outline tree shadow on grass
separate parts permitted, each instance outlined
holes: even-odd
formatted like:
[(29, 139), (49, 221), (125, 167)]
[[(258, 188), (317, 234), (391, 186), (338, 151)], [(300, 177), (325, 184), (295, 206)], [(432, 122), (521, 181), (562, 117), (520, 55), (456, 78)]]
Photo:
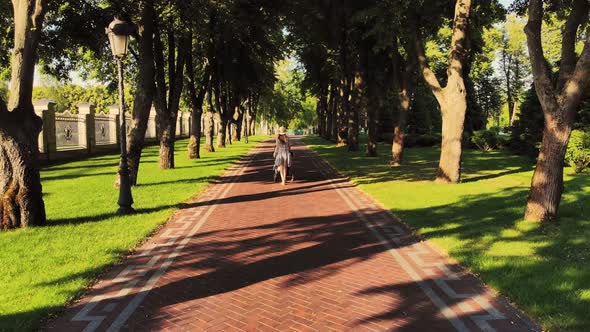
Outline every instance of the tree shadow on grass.
[(392, 209), (398, 216), (418, 230), (423, 237), (449, 243), (456, 242), (449, 253), (463, 265), (470, 267), (497, 290), (531, 314), (542, 319), (551, 329), (564, 330), (590, 330), (590, 319), (587, 314), (590, 301), (582, 296), (581, 290), (590, 291), (590, 268), (587, 263), (590, 259), (590, 223), (588, 217), (590, 211), (584, 203), (590, 200), (590, 192), (570, 190), (582, 186), (590, 186), (590, 179), (579, 177), (565, 183), (566, 194), (560, 209), (562, 216), (560, 227), (552, 227), (521, 221), (529, 188), (513, 188), (494, 195), (466, 196), (449, 205), (404, 210)]
[[(115, 218), (125, 218), (125, 216), (120, 215), (115, 212), (118, 208), (113, 202), (113, 212), (99, 214), (93, 215), (79, 216), (68, 218), (64, 218), (48, 219), (47, 224), (41, 227), (50, 227), (68, 225), (72, 225), (93, 222), (99, 222)], [(182, 206), (182, 202), (178, 204), (166, 205), (162, 205), (157, 207), (149, 208), (144, 208), (136, 209), (134, 215), (150, 214), (152, 213), (174, 208), (178, 208)]]
[(207, 183), (214, 183), (220, 176), (202, 176), (204, 177), (189, 178), (173, 180), (162, 181), (156, 182), (142, 182), (138, 183), (136, 187), (142, 188), (147, 187), (159, 186), (171, 184), (184, 184)]
[[(332, 142), (317, 138), (308, 138), (309, 144), (315, 144), (314, 149), (340, 171), (348, 176), (353, 177), (356, 184), (369, 184), (390, 181), (406, 181), (410, 182), (425, 181), (432, 181), (436, 178), (440, 154), (440, 148), (405, 148), (404, 153), (404, 161), (400, 166), (390, 167), (391, 154), (390, 145), (379, 143), (378, 148), (379, 155), (375, 158), (365, 158), (364, 151), (352, 152), (347, 151), (346, 147), (335, 147)], [(503, 151), (482, 152), (477, 150), (469, 150), (465, 149), (463, 154), (462, 163), (462, 182), (472, 182), (500, 177), (505, 175), (526, 172), (533, 169), (534, 164), (520, 156), (515, 156)]]
[(115, 172), (111, 172), (91, 173), (86, 173), (80, 172), (78, 173), (64, 174), (52, 176), (48, 176), (44, 175), (42, 177), (42, 182), (57, 181), (62, 180), (77, 179), (87, 177), (91, 177), (107, 175), (116, 176)]

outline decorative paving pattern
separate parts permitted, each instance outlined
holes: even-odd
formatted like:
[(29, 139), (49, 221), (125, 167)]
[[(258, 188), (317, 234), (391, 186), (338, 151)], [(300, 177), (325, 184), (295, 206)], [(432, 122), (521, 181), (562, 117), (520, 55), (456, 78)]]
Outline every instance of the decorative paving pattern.
[(225, 174), (221, 180), (175, 214), (170, 222), (126, 261), (108, 274), (78, 303), (68, 308), (64, 315), (46, 325), (46, 330), (65, 331), (171, 330), (178, 331), (372, 331), (408, 330), (415, 331), (521, 331), (539, 330), (534, 324), (453, 262), (427, 241), (420, 241), (393, 215), (337, 173), (315, 154), (294, 139), (294, 167), (297, 180), (285, 186), (272, 182), (272, 142), (263, 142)]
[[(383, 241), (389, 252), (420, 287), (433, 303), (439, 308), (441, 313), (449, 320), (457, 331), (508, 331), (541, 330), (520, 313), (510, 306), (471, 275), (465, 272), (459, 265), (452, 263), (450, 258), (428, 241), (420, 241), (404, 227), (396, 216), (382, 206), (371, 197), (357, 188), (344, 187), (340, 184), (331, 184), (342, 198), (379, 240)], [(326, 178), (335, 178), (342, 177), (329, 165), (319, 157), (313, 160), (315, 166), (320, 169)]]

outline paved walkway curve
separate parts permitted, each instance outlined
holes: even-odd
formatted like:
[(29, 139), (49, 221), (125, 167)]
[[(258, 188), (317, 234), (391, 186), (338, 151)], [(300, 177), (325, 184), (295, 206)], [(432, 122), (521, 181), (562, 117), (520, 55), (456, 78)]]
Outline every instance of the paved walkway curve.
[(272, 182), (272, 140), (261, 143), (225, 174), (219, 182), (175, 214), (169, 223), (124, 263), (109, 273), (91, 289), (87, 296), (45, 327), (53, 331), (183, 330), (190, 331), (370, 331), (400, 330), (421, 331), (521, 331), (539, 330), (534, 324), (442, 254), (428, 242), (419, 242), (387, 211), (381, 208), (367, 195), (338, 175), (320, 158), (295, 138), (294, 143), (294, 166), (296, 181), (283, 186)]

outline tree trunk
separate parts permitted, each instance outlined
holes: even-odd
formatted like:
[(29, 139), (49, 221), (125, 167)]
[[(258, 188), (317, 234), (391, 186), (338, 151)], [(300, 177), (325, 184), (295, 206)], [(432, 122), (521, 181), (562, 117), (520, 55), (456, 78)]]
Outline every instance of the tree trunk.
[[(405, 130), (410, 111), (411, 111), (411, 102), (415, 87), (415, 77), (414, 73), (416, 62), (415, 64), (414, 55), (409, 56), (407, 60), (402, 59), (401, 53), (397, 52), (396, 56), (398, 59), (396, 62), (396, 67), (399, 67), (395, 71), (399, 80), (399, 90), (397, 94), (397, 102), (398, 116), (394, 124), (394, 131), (392, 147), (392, 157), (391, 166), (399, 166), (403, 161), (403, 155), (405, 135)], [(407, 52), (413, 54), (409, 46), (406, 51)]]
[(536, 92), (543, 110), (545, 121), (542, 144), (532, 181), (530, 193), (525, 211), (525, 220), (541, 222), (557, 222), (559, 206), (563, 189), (563, 162), (569, 139), (573, 122), (583, 94), (590, 87), (590, 34), (586, 34), (584, 47), (580, 57), (576, 56), (575, 48), (579, 27), (586, 23), (590, 9), (590, 3), (586, 0), (574, 0), (562, 34), (561, 56), (558, 80), (554, 79), (551, 74), (552, 70), (543, 53), (541, 38), (541, 29), (543, 18), (543, 2), (539, 0), (530, 0), (528, 11), (529, 15), (525, 30)]
[(447, 85), (443, 88), (440, 84), (435, 74), (430, 68), (426, 56), (420, 31), (414, 26), (414, 22), (410, 22), (417, 59), (421, 66), (424, 79), (438, 101), (442, 115), (442, 136), (441, 155), (436, 179), (436, 183), (459, 183), (461, 171), (462, 140), (467, 104), (466, 86), (463, 77), (467, 51), (465, 47), (469, 23), (468, 19), (470, 14), (471, 0), (456, 0), (451, 45), (449, 49), (450, 54), (447, 69)]
[[(190, 103), (192, 110), (190, 137), (188, 147), (187, 145), (189, 159), (196, 159), (200, 158), (200, 150), (201, 126), (203, 110), (203, 104), (207, 90), (209, 79), (209, 70), (205, 68), (205, 73), (200, 83), (199, 92), (197, 93), (194, 70), (193, 55), (192, 45), (186, 49), (187, 54), (186, 58), (187, 85)], [(189, 35), (189, 40), (192, 40), (192, 31)]]
[(324, 124), (325, 117), (324, 117), (322, 104), (323, 100), (321, 94), (318, 97), (318, 101), (316, 105), (316, 112), (318, 120), (318, 130), (317, 134), (321, 137), (325, 137), (325, 122)]
[(348, 151), (359, 151), (359, 141), (358, 137), (359, 133), (359, 115), (362, 102), (363, 95), (362, 90), (362, 80), (359, 76), (355, 79), (351, 79), (351, 83), (354, 87), (354, 91), (351, 93), (352, 97), (352, 101), (349, 105), (348, 122), (348, 136), (347, 141)]
[(44, 225), (46, 221), (45, 208), (42, 193), (38, 162), (38, 142), (37, 138), (41, 130), (42, 120), (34, 113), (32, 104), (27, 112), (23, 107), (9, 112), (6, 108), (0, 111), (0, 175), (0, 229), (4, 230), (22, 227)]
[[(367, 124), (368, 138), (366, 154), (367, 157), (376, 157), (378, 153), (377, 152), (377, 138), (378, 132), (379, 118), (377, 113), (379, 108), (374, 106), (379, 102), (375, 100), (371, 100), (368, 104), (367, 115)], [(373, 96), (369, 99), (375, 99), (379, 97)]]
[(462, 140), (466, 109), (465, 95), (457, 95), (459, 96), (447, 98), (453, 101), (449, 104), (445, 103), (441, 105), (442, 121), (442, 141), (440, 158), (436, 181), (438, 183), (458, 183), (460, 180), (461, 170)]
[[(129, 170), (129, 177), (131, 185), (136, 185), (140, 163), (140, 160), (145, 138), (150, 112), (154, 98), (155, 87), (154, 78), (155, 73), (153, 47), (154, 21), (154, 5), (153, 0), (144, 0), (142, 6), (142, 15), (140, 28), (141, 34), (141, 38), (139, 41), (139, 66), (137, 89), (133, 106), (132, 117), (128, 139), (127, 149)], [(119, 176), (117, 175), (115, 186), (119, 185)]]
[(340, 105), (340, 110), (338, 118), (338, 133), (337, 144), (338, 146), (347, 145), (348, 131), (348, 122), (350, 99), (350, 89), (346, 81), (342, 81), (341, 92)]
[(518, 102), (514, 101), (511, 106), (509, 105), (512, 109), (512, 111), (510, 111), (510, 118), (509, 125), (512, 127), (516, 119), (516, 111)]
[(193, 110), (193, 115), (191, 125), (191, 134), (189, 139), (189, 143), (187, 147), (189, 159), (200, 159), (200, 149), (201, 127), (201, 123), (202, 111), (197, 110)]
[(237, 117), (233, 122), (233, 129), (232, 127), (233, 133), (232, 131), (233, 136), (232, 140), (235, 141), (241, 141), (242, 131), (242, 127), (244, 116), (244, 110), (245, 109), (241, 108), (237, 115)]
[(175, 139), (173, 134), (175, 130), (175, 125), (169, 123), (166, 128), (162, 131), (162, 135), (160, 141), (159, 163), (160, 169), (171, 169), (175, 167), (174, 162), (174, 143)]
[(208, 111), (205, 118), (205, 148), (204, 146), (205, 151), (210, 152), (215, 152), (214, 143), (213, 145), (214, 137), (214, 114), (210, 111)]
[(338, 134), (339, 132), (338, 127), (338, 123), (339, 115), (338, 117), (339, 110), (339, 106), (340, 104), (338, 98), (339, 98), (338, 89), (338, 88), (334, 82), (334, 91), (335, 89), (334, 97), (332, 101), (332, 125), (331, 123), (332, 132), (331, 136), (334, 141), (338, 141)]
[(226, 146), (226, 134), (228, 125), (228, 121), (227, 121), (220, 116), (218, 120), (219, 122), (217, 137), (217, 148), (225, 148)]
[(12, 72), (8, 107), (0, 97), (0, 229), (6, 229), (42, 225), (46, 224), (46, 218), (38, 162), (39, 149), (38, 144), (38, 137), (42, 127), (42, 120), (35, 114), (32, 102), (32, 94), (34, 75), (34, 69), (37, 57), (37, 47), (39, 43), (46, 6), (46, 1), (40, 0), (13, 0), (14, 34), (14, 43), (11, 66)]
[(244, 118), (243, 128), (244, 140), (247, 145), (249, 143), (249, 139), (250, 133), (249, 134), (250, 128), (250, 112), (251, 111), (247, 110), (245, 115)]
[[(167, 169), (174, 168), (174, 150), (176, 127), (180, 98), (183, 87), (183, 76), (187, 52), (185, 50), (190, 47), (191, 39), (186, 35), (182, 36), (177, 47), (173, 31), (168, 31), (168, 88), (164, 78), (164, 55), (159, 29), (155, 28), (154, 52), (156, 75), (156, 99), (157, 121), (160, 132), (160, 160), (159, 164), (161, 169)], [(168, 92), (168, 102), (166, 102), (166, 92)]]
[(226, 132), (226, 144), (231, 145), (233, 144), (233, 122), (230, 118), (228, 121), (227, 119)]
[(394, 131), (392, 149), (392, 158), (391, 165), (396, 166), (402, 165), (403, 157), (405, 134), (405, 130), (407, 122), (409, 116), (411, 101), (411, 97), (408, 88), (402, 88), (398, 94), (398, 116), (394, 125)]
[(329, 92), (329, 97), (327, 103), (326, 129), (325, 138), (329, 140), (332, 139), (333, 135), (333, 122), (335, 110), (335, 101), (334, 99), (336, 94), (336, 90), (335, 86), (333, 82), (331, 82)]
[(525, 211), (525, 220), (549, 222), (558, 222), (558, 211), (563, 189), (563, 173), (564, 159), (571, 131), (571, 127), (567, 125), (562, 127), (558, 127), (557, 121), (553, 120), (550, 124), (546, 125), (544, 131), (542, 145), (538, 158)]

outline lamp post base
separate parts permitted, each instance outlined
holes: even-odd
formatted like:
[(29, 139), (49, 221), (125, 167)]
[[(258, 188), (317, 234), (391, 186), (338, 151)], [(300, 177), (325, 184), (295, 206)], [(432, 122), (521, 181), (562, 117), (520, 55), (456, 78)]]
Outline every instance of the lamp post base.
[(120, 215), (125, 215), (134, 214), (136, 211), (130, 206), (122, 206), (117, 210), (117, 214)]

